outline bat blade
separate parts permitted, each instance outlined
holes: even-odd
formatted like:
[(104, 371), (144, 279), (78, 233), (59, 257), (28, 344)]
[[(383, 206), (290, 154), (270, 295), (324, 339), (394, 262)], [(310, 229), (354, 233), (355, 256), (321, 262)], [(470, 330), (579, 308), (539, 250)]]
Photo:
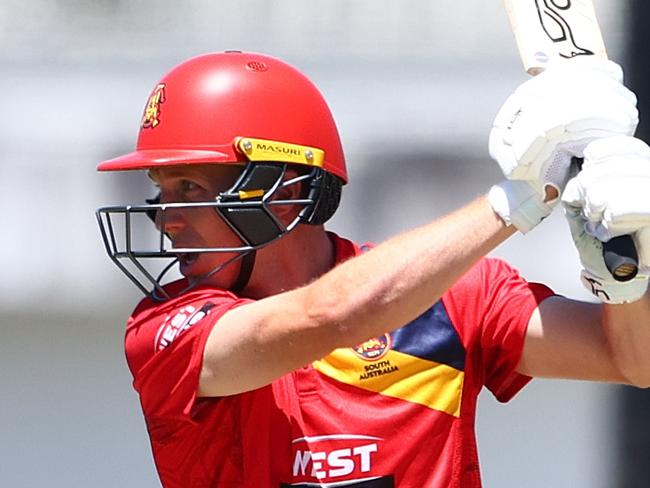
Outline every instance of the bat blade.
[(505, 5), (523, 64), (528, 74), (535, 75), (542, 71), (555, 58), (570, 58), (586, 55), (592, 55), (607, 58), (607, 53), (592, 0), (504, 0)]

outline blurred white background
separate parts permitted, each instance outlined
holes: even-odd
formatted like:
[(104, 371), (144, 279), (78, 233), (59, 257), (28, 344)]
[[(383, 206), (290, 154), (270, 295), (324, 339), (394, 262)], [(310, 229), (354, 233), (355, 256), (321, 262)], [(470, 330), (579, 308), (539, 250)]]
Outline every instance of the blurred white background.
[[(96, 174), (98, 161), (133, 150), (142, 107), (154, 84), (171, 66), (194, 54), (235, 48), (275, 54), (297, 66), (321, 87), (339, 124), (351, 176), (340, 210), (329, 228), (359, 241), (375, 241), (443, 214), (487, 190), (500, 176), (487, 154), (487, 137), (494, 114), (510, 92), (526, 78), (500, 1), (279, 0), (155, 1), (95, 0), (3, 0), (0, 4), (0, 255), (3, 259), (0, 286), (0, 487), (159, 487), (138, 403), (122, 353), (123, 324), (140, 294), (105, 256), (93, 212), (98, 205), (140, 201), (151, 194), (141, 176)], [(610, 487), (615, 476), (611, 452), (614, 439), (615, 390), (608, 386), (537, 380), (508, 405), (499, 405), (486, 393), (480, 403), (478, 431), (485, 487)], [(525, 237), (517, 236), (494, 252), (517, 266), (528, 279), (550, 284), (560, 293), (588, 300), (578, 281), (579, 266), (561, 215), (556, 215)], [(596, 2), (612, 59), (622, 57), (624, 2), (602, 0)]]

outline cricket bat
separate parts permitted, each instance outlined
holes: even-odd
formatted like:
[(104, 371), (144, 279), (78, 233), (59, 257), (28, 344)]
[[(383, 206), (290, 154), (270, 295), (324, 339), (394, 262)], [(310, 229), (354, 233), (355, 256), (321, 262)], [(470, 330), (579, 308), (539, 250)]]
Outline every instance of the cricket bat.
[[(505, 5), (523, 64), (526, 72), (533, 76), (542, 72), (553, 59), (562, 58), (569, 59), (581, 56), (597, 56), (607, 59), (607, 53), (596, 15), (593, 0), (503, 0)], [(603, 256), (608, 269), (616, 281), (628, 281), (634, 278), (638, 271), (638, 255), (631, 236), (626, 235), (614, 238), (603, 244)], [(579, 166), (583, 161), (577, 160)]]

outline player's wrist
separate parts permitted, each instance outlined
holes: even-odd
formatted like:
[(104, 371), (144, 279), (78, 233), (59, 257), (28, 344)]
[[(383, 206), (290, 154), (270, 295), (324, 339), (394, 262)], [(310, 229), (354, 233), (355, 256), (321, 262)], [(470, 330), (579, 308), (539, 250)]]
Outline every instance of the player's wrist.
[(513, 226), (522, 233), (526, 233), (531, 230), (550, 214), (557, 199), (545, 203), (545, 197), (532, 185), (527, 181), (504, 180), (491, 188), (487, 196), (489, 202), (493, 210), (507, 226)]

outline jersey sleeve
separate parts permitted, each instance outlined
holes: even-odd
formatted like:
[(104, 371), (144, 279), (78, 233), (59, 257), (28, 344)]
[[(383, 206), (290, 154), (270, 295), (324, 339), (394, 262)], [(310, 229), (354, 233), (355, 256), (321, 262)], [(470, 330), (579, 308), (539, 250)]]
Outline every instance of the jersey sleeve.
[(523, 279), (516, 270), (502, 260), (496, 259), (483, 259), (458, 282), (450, 291), (451, 296), (448, 301), (454, 310), (454, 314), (460, 318), (457, 323), (466, 348), (472, 352), (471, 357), (478, 359), (483, 383), (495, 396), (499, 401), (505, 402), (511, 399), (531, 378), (517, 373), (516, 369), (522, 354), (526, 331), (531, 315), (541, 302), (555, 293), (547, 287), (536, 283), (530, 283)]
[(139, 394), (143, 411), (150, 427), (156, 421), (182, 421), (191, 420), (193, 407), (197, 399), (197, 389), (202, 365), (204, 348), (210, 332), (223, 314), (235, 307), (250, 302), (231, 296), (203, 296), (190, 300), (160, 308), (156, 307), (138, 312), (132, 317), (127, 328), (125, 343), (127, 360), (134, 379), (134, 387)]

